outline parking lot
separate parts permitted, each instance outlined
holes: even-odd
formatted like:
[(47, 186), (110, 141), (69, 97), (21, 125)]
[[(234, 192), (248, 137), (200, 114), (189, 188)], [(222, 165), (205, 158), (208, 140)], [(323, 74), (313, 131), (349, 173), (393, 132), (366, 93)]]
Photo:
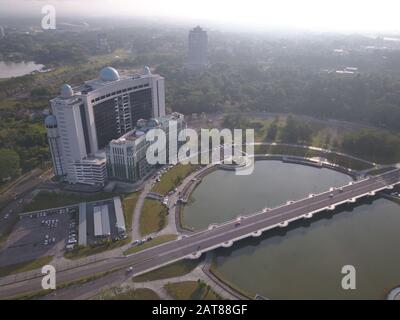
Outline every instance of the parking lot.
[(0, 253), (0, 266), (18, 263), (35, 259), (42, 256), (57, 256), (59, 257), (63, 255), (72, 232), (77, 229), (77, 222), (78, 207), (72, 207), (52, 209), (40, 211), (30, 214), (22, 214)]

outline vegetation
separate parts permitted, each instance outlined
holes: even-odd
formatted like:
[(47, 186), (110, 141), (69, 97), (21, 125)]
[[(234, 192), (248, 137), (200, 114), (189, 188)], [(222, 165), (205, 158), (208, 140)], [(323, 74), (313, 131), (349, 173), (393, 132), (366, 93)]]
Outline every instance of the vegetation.
[(24, 205), (24, 210), (25, 212), (41, 210), (52, 208), (65, 206), (77, 204), (81, 202), (88, 202), (107, 199), (111, 198), (117, 195), (112, 193), (103, 192), (99, 192), (91, 194), (74, 193), (66, 192), (41, 191), (35, 195), (32, 201), (28, 204)]
[(195, 170), (199, 166), (190, 164), (185, 165), (181, 164), (178, 164), (163, 174), (159, 182), (153, 187), (152, 191), (158, 193), (165, 195), (179, 185), (184, 179), (186, 177)]
[(19, 263), (6, 266), (0, 267), (0, 276), (2, 277), (10, 275), (28, 271), (40, 268), (41, 267), (48, 264), (52, 261), (53, 257), (51, 256), (44, 256), (28, 261)]
[(147, 288), (143, 288), (123, 290), (122, 288), (115, 287), (117, 288), (112, 288), (104, 291), (92, 299), (99, 300), (160, 300), (159, 296), (152, 290)]
[(133, 231), (132, 230), (132, 220), (134, 211), (139, 195), (139, 193), (133, 193), (131, 194), (123, 197), (122, 203), (123, 207), (125, 220), (126, 224), (126, 228), (127, 232)]
[(181, 300), (218, 300), (222, 298), (212, 290), (209, 285), (205, 284), (203, 281), (199, 280), (197, 281), (187, 281), (175, 283), (169, 283), (165, 285), (165, 289), (167, 290), (168, 294), (172, 296), (174, 299)]
[(18, 153), (11, 149), (0, 149), (0, 182), (5, 181), (11, 179), (13, 179), (19, 175), (20, 171), (20, 158), (18, 154)]
[(397, 135), (384, 132), (385, 133), (370, 129), (367, 129), (347, 134), (344, 137), (342, 146), (344, 151), (351, 153), (363, 158), (366, 158), (378, 163), (388, 164), (395, 163), (400, 161), (400, 135)]
[(64, 257), (68, 259), (74, 260), (105, 252), (111, 250), (118, 248), (129, 243), (131, 239), (127, 238), (123, 240), (106, 240), (98, 244), (89, 245), (85, 246), (76, 246), (73, 250), (65, 252)]
[(191, 272), (197, 267), (201, 260), (190, 260), (186, 259), (186, 260), (179, 261), (171, 264), (149, 272), (142, 275), (137, 276), (132, 279), (132, 281), (137, 282), (141, 282), (158, 280), (172, 278), (182, 276)]
[(144, 203), (140, 217), (140, 234), (145, 235), (153, 233), (162, 230), (165, 226), (167, 222), (168, 209), (162, 204), (157, 200), (145, 199)]
[(123, 254), (125, 255), (129, 255), (143, 250), (152, 247), (156, 246), (163, 243), (175, 240), (177, 236), (172, 234), (170, 235), (162, 235), (155, 238), (142, 244), (138, 245), (136, 245), (126, 250)]

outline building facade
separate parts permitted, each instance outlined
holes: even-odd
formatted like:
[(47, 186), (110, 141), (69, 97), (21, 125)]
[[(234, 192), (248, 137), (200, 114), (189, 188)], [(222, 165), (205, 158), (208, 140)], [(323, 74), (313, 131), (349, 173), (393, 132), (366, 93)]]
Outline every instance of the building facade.
[(166, 135), (166, 143), (165, 148), (159, 152), (165, 152), (167, 163), (170, 163), (169, 152), (177, 154), (179, 146), (185, 142), (171, 143), (169, 136), (170, 125), (174, 124), (174, 130), (178, 133), (182, 130), (186, 129), (186, 125), (183, 114), (173, 113), (166, 116), (148, 120), (141, 119), (137, 122), (137, 126), (131, 131), (122, 136), (118, 139), (112, 140), (106, 150), (108, 177), (112, 179), (130, 182), (134, 182), (139, 180), (146, 176), (154, 167), (154, 165), (149, 164), (146, 158), (146, 151), (152, 142), (146, 140), (146, 134), (149, 130), (156, 129), (162, 129)]
[(194, 71), (201, 70), (207, 67), (208, 63), (208, 37), (207, 32), (198, 26), (189, 32), (188, 45), (188, 58), (186, 66), (187, 70)]
[(105, 148), (111, 140), (116, 139), (133, 129), (137, 121), (142, 118), (146, 119), (165, 116), (165, 105), (164, 78), (158, 75), (153, 75), (148, 67), (144, 67), (139, 73), (127, 76), (122, 76), (113, 68), (107, 67), (102, 69), (98, 79), (87, 81), (81, 86), (74, 88), (66, 84), (61, 88), (61, 94), (51, 101), (52, 115), (46, 118), (46, 125), (53, 162), (54, 173), (70, 183), (80, 183), (96, 185), (104, 185), (107, 178)]

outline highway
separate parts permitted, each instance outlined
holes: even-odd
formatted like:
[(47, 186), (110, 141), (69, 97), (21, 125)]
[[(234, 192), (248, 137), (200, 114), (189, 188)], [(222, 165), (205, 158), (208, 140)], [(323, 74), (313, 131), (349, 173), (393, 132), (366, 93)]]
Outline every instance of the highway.
[[(201, 252), (205, 252), (237, 240), (251, 236), (258, 236), (257, 232), (266, 230), (278, 226), (286, 221), (303, 217), (307, 214), (325, 211), (330, 206), (348, 202), (353, 199), (365, 196), (372, 192), (383, 190), (390, 186), (400, 183), (400, 168), (378, 176), (369, 178), (356, 182), (303, 199), (266, 211), (262, 211), (243, 217), (238, 226), (236, 219), (189, 235), (179, 239), (147, 249), (124, 258), (115, 258), (71, 269), (57, 271), (57, 283), (59, 284), (72, 281), (98, 273), (121, 268), (133, 267), (132, 275), (137, 275), (170, 263), (180, 260)], [(10, 297), (39, 290), (41, 289), (41, 280), (39, 276), (15, 283), (4, 284), (0, 286), (0, 298)]]

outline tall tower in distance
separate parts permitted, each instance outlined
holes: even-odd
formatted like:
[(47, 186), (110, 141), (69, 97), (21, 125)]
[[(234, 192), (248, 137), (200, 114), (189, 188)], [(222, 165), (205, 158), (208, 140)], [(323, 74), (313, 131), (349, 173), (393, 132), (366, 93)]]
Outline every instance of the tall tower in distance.
[(201, 70), (207, 67), (208, 61), (208, 36), (206, 31), (199, 26), (189, 31), (188, 46), (188, 58), (186, 66), (187, 69), (193, 71)]
[(102, 53), (110, 53), (111, 51), (110, 45), (109, 44), (107, 35), (103, 33), (97, 35), (97, 50)]

